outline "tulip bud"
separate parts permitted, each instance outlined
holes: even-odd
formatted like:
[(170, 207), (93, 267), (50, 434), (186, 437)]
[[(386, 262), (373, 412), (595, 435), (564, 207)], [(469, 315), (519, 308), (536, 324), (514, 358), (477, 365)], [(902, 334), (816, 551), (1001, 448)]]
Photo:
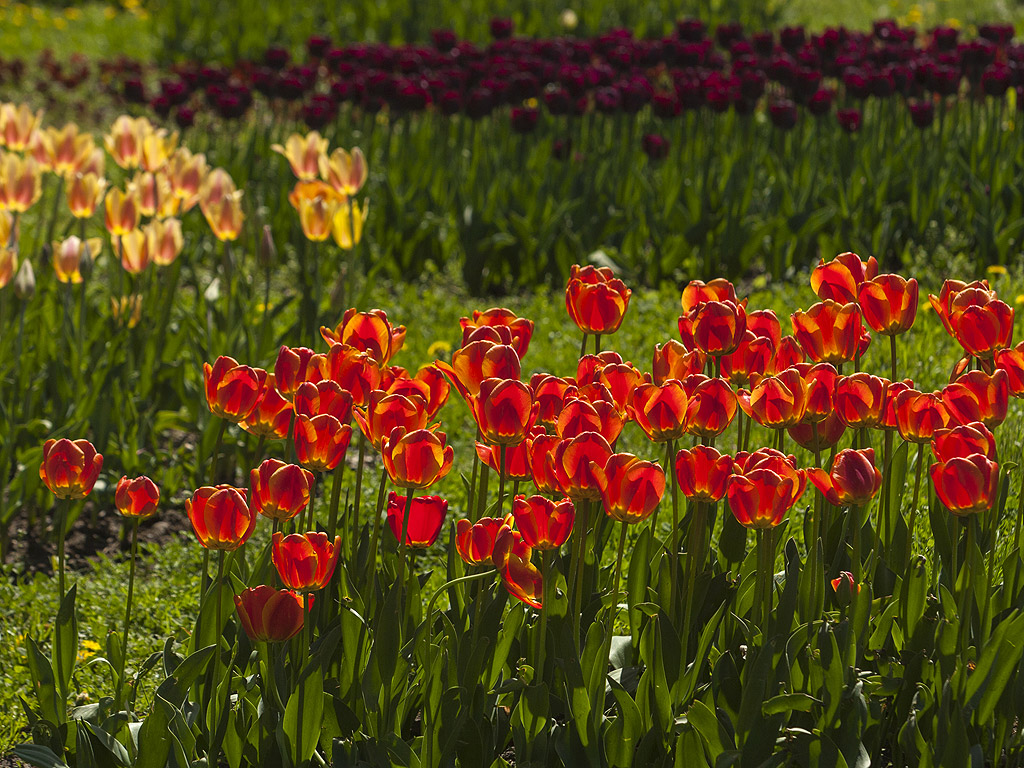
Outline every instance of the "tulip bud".
[(16, 296), (21, 300), (26, 302), (32, 299), (34, 295), (36, 286), (36, 282), (33, 268), (29, 259), (23, 260), (14, 280), (14, 291)]
[(88, 241), (83, 241), (79, 256), (79, 265), (78, 269), (80, 274), (84, 280), (88, 280), (92, 273), (94, 265), (94, 257)]
[(257, 253), (260, 266), (267, 270), (269, 270), (277, 260), (277, 253), (270, 225), (263, 225), (262, 235)]

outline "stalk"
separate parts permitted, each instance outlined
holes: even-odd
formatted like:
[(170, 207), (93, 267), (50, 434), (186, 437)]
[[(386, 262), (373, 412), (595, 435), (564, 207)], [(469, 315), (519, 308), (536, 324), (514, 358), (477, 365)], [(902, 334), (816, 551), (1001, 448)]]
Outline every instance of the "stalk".
[[(344, 461), (339, 461), (334, 471), (334, 475), (333, 479), (328, 522), (328, 537), (333, 540), (336, 534), (344, 467)], [(351, 559), (354, 559), (356, 547), (355, 542), (355, 538), (353, 535), (352, 546)]]
[(501, 519), (502, 514), (504, 499), (505, 480), (506, 474), (506, 456), (507, 446), (503, 444), (499, 446), (499, 479), (497, 515)]
[(398, 571), (396, 583), (399, 590), (399, 615), (404, 627), (404, 588), (406, 564), (406, 560), (408, 525), (415, 489), (409, 488), (407, 491), (406, 503), (403, 517), (398, 554), (399, 560), (398, 567)]
[(359, 434), (359, 440), (358, 461), (356, 471), (356, 475), (353, 507), (354, 513), (354, 517), (358, 518), (358, 512), (360, 508), (366, 443), (365, 435), (360, 429)]
[(587, 337), (587, 333), (583, 331), (583, 336), (581, 344), (579, 358), (582, 359), (586, 354)]
[(623, 521), (620, 524), (620, 534), (616, 558), (616, 564), (611, 603), (607, 615), (607, 627), (602, 658), (597, 662), (607, 668), (609, 661), (611, 643), (614, 627), (614, 620), (617, 613), (619, 587), (621, 578), (622, 565), (627, 528), (627, 523)]
[[(670, 592), (668, 600), (669, 612), (672, 616), (677, 594), (677, 573), (679, 569), (679, 525), (678, 482), (670, 476), (670, 481), (672, 492), (672, 513), (671, 558), (672, 568), (670, 576)], [(674, 441), (670, 440), (666, 444), (666, 466), (670, 468), (674, 467)]]
[(544, 679), (544, 669), (546, 650), (546, 636), (547, 618), (551, 593), (549, 585), (550, 580), (551, 550), (545, 549), (541, 553), (542, 591), (542, 606), (539, 624), (539, 634), (536, 652), (537, 660), (535, 674), (541, 683)]
[(118, 680), (115, 698), (115, 706), (120, 706), (123, 689), (125, 664), (127, 654), (132, 602), (133, 598), (136, 568), (138, 532), (140, 520), (136, 516), (133, 521), (130, 562), (129, 581), (124, 623), (122, 651), (119, 668)]
[(376, 565), (380, 526), (380, 520), (384, 502), (384, 497), (388, 476), (385, 468), (382, 472), (379, 488), (375, 515), (374, 515), (368, 564), (373, 576), (374, 583), (377, 575)]
[(687, 582), (685, 592), (684, 620), (681, 628), (684, 664), (688, 661), (689, 637), (695, 598), (695, 586), (699, 572), (703, 569), (703, 541), (706, 524), (706, 515), (707, 509), (704, 503), (696, 502), (690, 532), (687, 556)]
[(583, 576), (588, 525), (589, 502), (581, 499), (580, 506), (580, 513), (577, 519), (578, 526), (574, 526), (574, 530), (579, 532), (574, 549), (575, 558), (571, 565), (573, 572), (573, 582), (572, 618), (574, 630), (574, 639), (578, 650), (580, 642), (581, 616), (582, 608)]
[[(909, 563), (912, 556), (914, 529), (916, 516), (918, 509), (918, 503), (922, 472), (925, 457), (924, 456), (925, 443), (920, 443), (917, 458), (917, 465), (915, 473), (915, 482), (913, 500), (908, 525), (908, 536), (905, 554), (904, 567)], [(954, 582), (956, 577), (954, 573)]]

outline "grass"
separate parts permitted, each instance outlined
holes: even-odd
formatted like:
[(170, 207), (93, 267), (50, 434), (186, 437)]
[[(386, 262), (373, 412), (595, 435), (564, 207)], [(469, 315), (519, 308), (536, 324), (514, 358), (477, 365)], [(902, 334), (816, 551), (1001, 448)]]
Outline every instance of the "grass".
[(124, 56), (146, 60), (152, 55), (158, 40), (148, 12), (137, 3), (126, 0), (124, 5), (96, 2), (73, 3), (67, 5), (26, 3), (0, 0), (0, 48), (4, 59), (19, 58), (30, 58), (45, 50), (52, 50), (60, 61), (75, 52), (99, 59), (112, 59)]
[[(184, 641), (193, 623), (201, 551), (190, 531), (182, 531), (179, 539), (144, 555), (138, 577), (129, 668), (161, 649), (168, 636)], [(30, 698), (25, 651), (26, 637), (47, 641), (56, 606), (54, 583), (44, 575), (26, 578), (17, 563), (4, 567), (0, 589), (0, 755), (24, 737), (20, 697)], [(374, 298), (393, 320), (408, 325), (406, 345), (395, 361), (412, 369), (459, 345), (459, 317), (485, 305), (470, 298), (443, 275), (434, 274), (403, 285), (383, 285)], [(96, 700), (96, 691), (110, 689), (109, 671), (102, 661), (107, 633), (120, 630), (121, 612), (127, 581), (127, 562), (101, 557), (86, 571), (70, 578), (79, 588), (79, 643), (85, 660), (91, 661), (73, 682), (79, 704)], [(941, 387), (960, 351), (956, 342), (945, 335), (929, 307), (925, 294), (936, 291), (944, 275), (973, 278), (964, 260), (943, 255), (936, 263), (921, 257), (918, 267), (905, 273), (917, 275), (922, 284), (918, 322), (899, 342), (901, 375), (912, 375), (921, 390)], [(563, 296), (558, 292), (540, 291), (506, 298), (500, 302), (537, 323), (524, 365), (523, 379), (537, 370), (572, 375), (579, 346), (579, 333), (566, 321)], [(636, 292), (620, 332), (606, 339), (605, 347), (618, 350), (642, 369), (649, 369), (653, 345), (677, 336), (678, 292), (671, 288)], [(466, 406), (454, 395), (440, 417), (456, 453), (456, 470), (433, 490), (451, 500), (451, 521), (464, 516), (465, 496), (459, 473), (470, 474), (474, 428)], [(771, 284), (759, 282), (740, 287), (740, 294), (749, 297), (749, 308), (772, 307), (786, 324), (790, 311), (815, 302), (804, 271), (786, 282)], [(1003, 463), (1019, 456), (1022, 413), (1014, 403), (1007, 423), (1000, 429)], [(1024, 288), (1024, 272), (1019, 264), (1003, 275), (998, 270), (988, 276), (1002, 297), (1012, 304)], [(628, 426), (618, 447), (660, 462), (662, 454), (632, 426)], [(876, 339), (863, 362), (865, 371), (887, 371), (887, 347)], [(438, 543), (417, 565), (443, 574), (443, 545)], [(379, 469), (369, 469), (364, 482), (365, 504), (375, 494)], [(260, 525), (250, 546), (253, 550), (266, 546), (268, 526)], [(179, 499), (190, 490), (164, 484), (164, 498)], [(928, 551), (928, 524), (919, 527), (919, 552)], [(140, 706), (145, 707), (157, 673), (139, 693)], [(730, 430), (719, 443), (726, 450), (733, 451), (735, 437)], [(793, 515), (801, 516), (813, 497), (809, 491)], [(1016, 508), (1017, 480), (1013, 478), (1008, 508)], [(768, 436), (755, 432), (752, 445), (768, 444)], [(319, 483), (319, 504), (325, 504), (323, 483)], [(809, 456), (799, 455), (800, 466), (809, 466)], [(270, 446), (267, 455), (280, 455), (280, 447)], [(347, 472), (347, 482), (352, 484), (354, 472)], [(788, 533), (799, 535), (795, 524)]]

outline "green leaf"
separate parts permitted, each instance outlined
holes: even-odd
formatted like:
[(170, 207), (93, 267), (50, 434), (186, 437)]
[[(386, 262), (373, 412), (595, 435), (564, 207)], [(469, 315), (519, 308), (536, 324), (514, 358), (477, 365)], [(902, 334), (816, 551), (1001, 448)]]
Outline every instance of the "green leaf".
[(821, 701), (805, 693), (796, 692), (776, 696), (769, 699), (762, 704), (762, 712), (766, 717), (777, 714), (782, 714), (794, 711), (805, 712), (810, 712), (815, 705), (821, 705)]
[(66, 707), (62, 705), (58, 706), (58, 694), (50, 661), (34, 640), (28, 638), (27, 643), (29, 669), (38, 702), (43, 719), (55, 724), (60, 724), (66, 722)]
[(294, 765), (300, 765), (310, 760), (318, 743), (323, 713), (323, 678), (319, 668), (313, 665), (289, 698), (285, 708), (283, 723), (283, 730), (288, 747), (288, 751)]
[(211, 645), (198, 650), (187, 658), (176, 668), (173, 676), (167, 678), (158, 688), (156, 694), (165, 698), (175, 710), (182, 705), (188, 690), (196, 679), (203, 673), (214, 654), (215, 647)]
[(32, 744), (22, 744), (17, 746), (12, 750), (15, 755), (24, 762), (37, 768), (68, 768), (67, 764), (62, 761), (49, 747)]
[(616, 768), (628, 768), (632, 765), (638, 742), (644, 731), (639, 709), (634, 701), (618, 682), (610, 680), (612, 694), (615, 699), (620, 714), (611, 724), (604, 735), (605, 751), (610, 765)]
[(706, 743), (711, 755), (719, 755), (725, 752), (727, 747), (731, 750), (735, 749), (734, 742), (713, 711), (701, 701), (697, 700), (691, 706), (686, 716), (688, 721), (700, 734)]
[(63, 598), (56, 619), (54, 630), (54, 668), (58, 690), (66, 701), (78, 651), (78, 630), (75, 606), (77, 593), (77, 584), (73, 584)]
[(138, 740), (139, 753), (134, 768), (163, 768), (167, 762), (171, 746), (170, 722), (174, 709), (169, 701), (158, 694), (155, 698), (152, 710), (143, 723), (139, 731)]

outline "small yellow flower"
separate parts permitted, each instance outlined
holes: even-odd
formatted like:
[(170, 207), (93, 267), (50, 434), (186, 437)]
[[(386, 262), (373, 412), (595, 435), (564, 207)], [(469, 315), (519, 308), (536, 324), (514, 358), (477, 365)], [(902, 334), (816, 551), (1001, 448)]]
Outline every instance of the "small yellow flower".
[(958, 19), (954, 17), (950, 17), (945, 20), (945, 25), (954, 29), (959, 29), (962, 27), (962, 23)]
[(82, 642), (77, 655), (77, 663), (83, 663), (95, 655), (100, 650), (101, 646), (93, 640), (86, 640)]
[(452, 347), (451, 343), (443, 340), (434, 341), (428, 348), (427, 353), (427, 358), (436, 358), (443, 354), (446, 355), (451, 351)]
[(1015, 299), (1015, 304), (1024, 304), (1024, 294), (1018, 294)]
[(991, 275), (1005, 275), (1009, 273), (1006, 267), (1002, 265), (992, 265), (986, 268), (987, 273)]
[(64, 15), (67, 19), (72, 20), (77, 20), (81, 17), (82, 13), (80, 9), (73, 7), (69, 7), (64, 10)]

